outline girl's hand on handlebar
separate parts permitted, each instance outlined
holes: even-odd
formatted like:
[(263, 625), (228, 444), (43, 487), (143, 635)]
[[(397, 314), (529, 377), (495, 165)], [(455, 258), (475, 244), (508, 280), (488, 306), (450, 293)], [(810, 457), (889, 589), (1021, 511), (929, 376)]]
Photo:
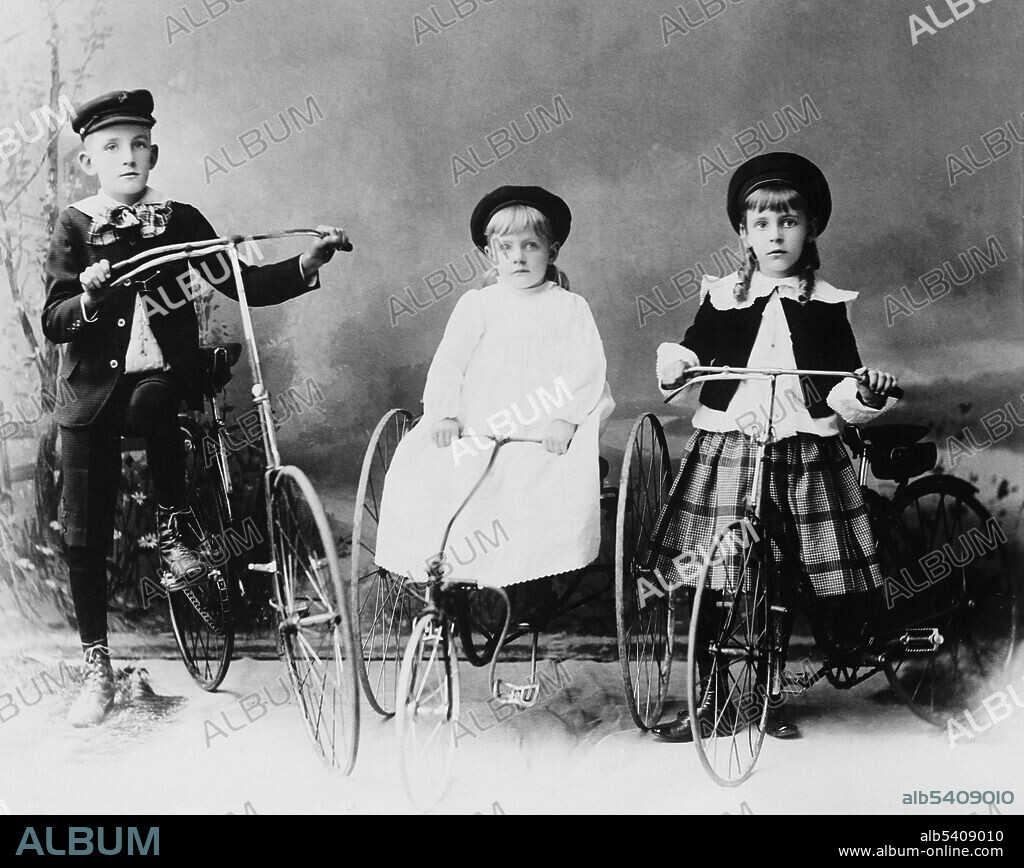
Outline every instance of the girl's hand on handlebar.
[(541, 439), (545, 449), (549, 452), (561, 455), (566, 453), (576, 429), (576, 426), (564, 420), (554, 419), (547, 423), (544, 433)]
[(876, 409), (880, 408), (885, 404), (885, 400), (898, 385), (898, 379), (893, 375), (883, 371), (863, 367), (854, 372), (861, 375), (861, 380), (857, 383), (858, 392), (863, 403), (868, 406)]
[(88, 303), (93, 307), (104, 299), (111, 291), (107, 284), (111, 276), (110, 264), (108, 260), (103, 259), (86, 268), (80, 275), (80, 281)]
[(458, 420), (453, 418), (445, 418), (433, 423), (431, 430), (431, 436), (436, 446), (440, 448), (445, 448), (451, 445), (453, 441), (460, 436), (460, 428)]
[(661, 382), (660, 384), (663, 389), (673, 389), (683, 385), (686, 379), (686, 371), (692, 366), (687, 360), (676, 360), (666, 364), (661, 371)]
[(310, 277), (324, 265), (332, 259), (336, 251), (352, 251), (352, 245), (346, 233), (341, 228), (327, 225), (320, 225), (315, 228), (323, 235), (312, 242), (306, 253), (299, 259), (304, 275)]

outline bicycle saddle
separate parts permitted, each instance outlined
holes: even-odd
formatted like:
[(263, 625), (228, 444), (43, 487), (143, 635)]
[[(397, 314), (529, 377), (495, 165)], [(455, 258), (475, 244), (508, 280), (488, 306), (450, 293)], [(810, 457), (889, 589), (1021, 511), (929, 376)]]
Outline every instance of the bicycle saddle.
[(200, 351), (203, 358), (203, 369), (205, 376), (205, 390), (211, 394), (223, 388), (231, 379), (231, 369), (240, 359), (242, 351), (242, 343), (224, 343), (224, 344), (201, 346)]
[(913, 445), (922, 439), (928, 432), (928, 426), (905, 424), (882, 424), (865, 427), (859, 427), (847, 426), (844, 430), (844, 438), (850, 446), (860, 443), (886, 448), (893, 448)]

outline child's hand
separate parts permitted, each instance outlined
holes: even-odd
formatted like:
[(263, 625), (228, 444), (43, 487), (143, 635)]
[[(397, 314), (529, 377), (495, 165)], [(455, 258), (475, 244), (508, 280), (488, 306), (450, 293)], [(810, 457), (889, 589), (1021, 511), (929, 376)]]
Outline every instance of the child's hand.
[(674, 361), (668, 362), (661, 368), (661, 387), (665, 389), (672, 389), (682, 385), (686, 370), (692, 366), (689, 361), (682, 359)]
[(862, 380), (858, 382), (857, 388), (862, 402), (867, 406), (877, 409), (881, 408), (885, 403), (886, 398), (897, 385), (899, 381), (893, 374), (863, 367), (854, 372), (862, 375)]
[(547, 423), (542, 439), (543, 444), (547, 451), (553, 453), (561, 455), (567, 452), (572, 438), (576, 430), (576, 426), (564, 420), (554, 419)]
[(436, 446), (440, 448), (447, 448), (460, 434), (460, 428), (458, 420), (454, 418), (445, 418), (433, 423), (431, 430), (431, 436)]
[(345, 232), (340, 228), (327, 225), (320, 225), (316, 227), (318, 232), (325, 233), (322, 237), (314, 240), (307, 251), (300, 259), (300, 265), (305, 276), (310, 277), (333, 258), (334, 253), (339, 250), (346, 251), (352, 251), (352, 246)]
[(88, 307), (95, 308), (111, 291), (110, 287), (106, 285), (111, 275), (109, 260), (103, 259), (85, 269), (80, 275), (80, 282), (86, 297), (86, 303)]

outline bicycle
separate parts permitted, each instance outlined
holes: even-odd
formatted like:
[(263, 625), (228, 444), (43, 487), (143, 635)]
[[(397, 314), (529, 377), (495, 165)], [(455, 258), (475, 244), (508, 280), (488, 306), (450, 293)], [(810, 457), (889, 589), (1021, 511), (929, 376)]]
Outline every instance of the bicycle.
[[(247, 564), (250, 571), (272, 576), (278, 641), (310, 740), (327, 763), (348, 775), (355, 764), (359, 732), (358, 686), (354, 671), (356, 655), (345, 589), (342, 584), (338, 556), (324, 509), (312, 484), (298, 467), (282, 464), (271, 407), (271, 395), (265, 386), (254, 329), (239, 263), (238, 244), (296, 236), (323, 237), (317, 230), (296, 229), (246, 236), (236, 235), (153, 248), (112, 266), (112, 287), (130, 287), (139, 274), (172, 262), (226, 253), (236, 286), (253, 385), (251, 394), (259, 415), (261, 445), (265, 460), (263, 491), (266, 513), (266, 535), (271, 561)], [(210, 568), (204, 584), (169, 595), (175, 637), (185, 664), (196, 681), (206, 689), (213, 689), (222, 681), (230, 661), (238, 583), (229, 554), (224, 552), (226, 533), (232, 527), (231, 482), (224, 422), (217, 401), (210, 401), (213, 420), (213, 469), (208, 466), (209, 441), (190, 425), (185, 428), (189, 500), (192, 512), (189, 528)], [(206, 357), (207, 393), (214, 392), (241, 353), (240, 344), (211, 349)]]
[[(457, 635), (463, 658), (476, 667), (488, 666), (491, 697), (524, 709), (534, 705), (541, 697), (537, 671), (538, 627), (530, 619), (542, 613), (536, 609), (526, 620), (513, 622), (512, 614), (521, 608), (520, 585), (492, 589), (464, 579), (449, 579), (444, 554), (453, 524), (488, 475), (499, 454), (509, 443), (539, 445), (539, 439), (486, 437), (494, 444), (480, 477), (447, 523), (437, 555), (427, 564), (427, 580), (415, 580), (376, 566), (375, 551), (383, 482), (398, 444), (416, 421), (407, 410), (391, 410), (377, 424), (364, 456), (355, 508), (350, 590), (362, 641), (362, 673), (365, 696), (379, 714), (395, 717), (403, 785), (412, 803), (425, 810), (443, 799), (451, 774), (460, 710), (459, 661), (454, 642)], [(607, 593), (615, 581), (609, 529), (614, 526), (617, 490), (609, 485), (600, 486), (602, 537), (598, 556), (588, 567), (560, 577), (561, 591), (551, 599), (544, 620), (553, 620)], [(496, 678), (496, 662), (503, 648), (524, 635), (532, 635), (530, 677), (524, 685), (507, 684)], [(609, 465), (602, 458), (598, 471), (603, 481)]]
[[(666, 403), (688, 387), (711, 380), (762, 379), (771, 382), (769, 422), (750, 439), (755, 455), (753, 482), (745, 503), (745, 515), (719, 532), (701, 562), (693, 597), (688, 638), (688, 707), (694, 742), (704, 770), (721, 786), (737, 786), (752, 774), (763, 743), (769, 704), (789, 692), (803, 692), (823, 677), (838, 689), (848, 689), (883, 671), (894, 693), (923, 719), (943, 727), (948, 716), (968, 706), (972, 696), (1008, 669), (1014, 649), (1017, 620), (1015, 590), (1006, 565), (1006, 548), (1000, 541), (983, 553), (971, 545), (982, 527), (991, 528), (993, 520), (966, 481), (942, 474), (909, 480), (935, 467), (935, 444), (917, 443), (927, 430), (921, 426), (882, 425), (849, 430), (845, 437), (860, 462), (859, 473), (886, 582), (900, 575), (911, 592), (892, 603), (886, 586), (886, 612), (877, 605), (867, 611), (863, 630), (854, 645), (837, 642), (822, 619), (806, 574), (799, 579), (802, 596), (809, 601), (812, 634), (825, 659), (817, 672), (791, 680), (784, 671), (780, 626), (788, 605), (782, 598), (772, 542), (786, 553), (793, 549), (776, 531), (768, 489), (778, 376), (817, 376), (860, 379), (850, 372), (702, 366), (687, 370), (691, 378), (666, 399)], [(925, 571), (935, 562), (931, 555), (966, 540), (974, 555), (938, 578)], [(728, 556), (738, 559), (738, 575), (720, 590), (712, 589), (712, 568)], [(672, 503), (665, 504), (647, 545), (646, 568), (650, 576), (661, 530), (670, 516)], [(865, 486), (869, 465), (878, 477), (898, 482), (890, 498)], [(703, 618), (707, 632), (697, 629)]]
[[(372, 433), (362, 463), (354, 511), (350, 573), (351, 610), (361, 645), (360, 676), (364, 694), (374, 711), (389, 719), (395, 712), (395, 697), (403, 651), (428, 598), (419, 583), (377, 566), (375, 559), (377, 531), (384, 480), (398, 444), (418, 420), (406, 409), (392, 409), (381, 418)], [(514, 585), (503, 596), (470, 584), (454, 588), (450, 607), (464, 658), (475, 667), (489, 666), (501, 642), (509, 643), (534, 631), (527, 625), (512, 626), (502, 640), (505, 615), (509, 607), (516, 608), (519, 596)], [(578, 608), (607, 592), (614, 580), (606, 533), (602, 535), (602, 551), (592, 566), (568, 576), (553, 606), (557, 617)], [(602, 522), (609, 523), (614, 517), (617, 490), (604, 484), (600, 493)], [(596, 576), (595, 588), (579, 593), (582, 583)], [(602, 465), (602, 477), (608, 466)]]

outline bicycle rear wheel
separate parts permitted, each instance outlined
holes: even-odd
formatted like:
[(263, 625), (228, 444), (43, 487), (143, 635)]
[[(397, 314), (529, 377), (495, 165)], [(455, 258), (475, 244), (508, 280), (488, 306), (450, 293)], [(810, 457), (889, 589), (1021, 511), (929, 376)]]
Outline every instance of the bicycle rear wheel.
[[(734, 522), (717, 535), (699, 576), (690, 623), (688, 651), (688, 700), (690, 720), (698, 756), (707, 773), (722, 786), (737, 786), (752, 774), (764, 740), (772, 668), (776, 655), (769, 571), (770, 565), (765, 558), (765, 546), (751, 541), (751, 526), (743, 520)], [(739, 573), (718, 592), (712, 588), (712, 572), (731, 559)]]
[(895, 521), (889, 533), (880, 541), (879, 554), (886, 585), (887, 619), (890, 626), (884, 669), (892, 689), (920, 718), (944, 728), (949, 718), (972, 707), (999, 686), (1010, 665), (1017, 633), (1017, 602), (1002, 529), (977, 500), (970, 484), (952, 477), (938, 475), (915, 480), (894, 502)]
[(350, 579), (351, 608), (361, 650), (358, 660), (359, 677), (367, 700), (375, 711), (387, 717), (394, 714), (395, 694), (404, 645), (423, 602), (414, 584), (405, 577), (377, 566), (375, 560), (376, 542), (384, 480), (397, 446), (412, 425), (412, 413), (397, 408), (388, 412), (376, 426), (364, 457), (356, 499), (351, 550)]
[(239, 561), (230, 550), (228, 535), (231, 525), (231, 510), (226, 487), (218, 462), (210, 462), (203, 448), (203, 431), (187, 425), (182, 427), (186, 460), (186, 504), (191, 512), (180, 525), (185, 538), (195, 546), (208, 570), (207, 579), (201, 583), (168, 595), (173, 634), (182, 659), (191, 677), (203, 690), (213, 691), (222, 683), (230, 664), (234, 641), (234, 611), (238, 582)]
[(615, 547), (615, 604), (619, 660), (625, 698), (635, 725), (645, 731), (659, 720), (667, 692), (671, 668), (674, 631), (674, 612), (670, 593), (641, 594), (641, 580), (658, 590), (653, 571), (655, 556), (652, 549), (653, 535), (672, 483), (670, 459), (662, 426), (654, 414), (644, 414), (637, 419), (627, 440), (620, 477), (617, 505)]
[(354, 766), (358, 745), (359, 726), (357, 653), (352, 633), (347, 598), (341, 581), (337, 552), (323, 508), (309, 480), (298, 468), (287, 466), (275, 470), (270, 481), (270, 531), (275, 560), (276, 602), (283, 654), (309, 737), (326, 762), (348, 775)]
[(402, 783), (411, 802), (424, 811), (436, 805), (445, 796), (454, 762), (457, 726), (460, 714), (460, 696), (458, 659), (454, 651), (450, 619), (435, 612), (427, 612), (417, 620), (406, 648), (399, 676), (396, 700), (396, 727)]

